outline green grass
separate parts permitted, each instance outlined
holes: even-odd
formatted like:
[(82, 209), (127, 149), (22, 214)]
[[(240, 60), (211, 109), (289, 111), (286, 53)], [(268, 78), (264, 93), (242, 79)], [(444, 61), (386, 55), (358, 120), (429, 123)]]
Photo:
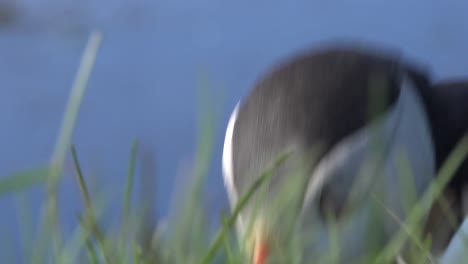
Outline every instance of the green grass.
[[(140, 176), (135, 173), (136, 162), (139, 157), (139, 141), (134, 142), (129, 157), (126, 185), (121, 187), (125, 194), (120, 199), (122, 203), (122, 213), (119, 225), (112, 229), (102, 227), (102, 216), (113, 195), (101, 193), (91, 193), (87, 184), (87, 175), (80, 165), (79, 153), (71, 141), (74, 125), (97, 52), (101, 36), (93, 32), (86, 50), (72, 90), (55, 150), (50, 163), (46, 166), (25, 170), (0, 178), (0, 197), (13, 194), (18, 197), (18, 215), (21, 220), (20, 227), (23, 255), (29, 263), (141, 263), (158, 263), (167, 264), (178, 263), (199, 264), (218, 263), (239, 264), (246, 263), (249, 255), (245, 245), (247, 241), (235, 236), (235, 223), (243, 208), (251, 202), (255, 194), (265, 190), (265, 183), (273, 176), (273, 171), (287, 159), (289, 154), (285, 153), (266, 171), (257, 180), (232, 210), (220, 212), (219, 229), (213, 234), (210, 230), (210, 221), (204, 201), (206, 177), (212, 154), (216, 110), (212, 108), (207, 91), (202, 90), (200, 96), (200, 108), (197, 153), (193, 176), (189, 185), (184, 187), (185, 194), (175, 201), (172, 212), (168, 217), (168, 224), (158, 223), (153, 231), (145, 229), (144, 209), (132, 203), (131, 199), (136, 177)], [(404, 209), (409, 213), (408, 219), (398, 219), (390, 210), (386, 216), (399, 224), (401, 229), (390, 242), (364, 258), (363, 263), (391, 263), (407, 244), (410, 248), (409, 263), (418, 263), (435, 262), (429, 252), (430, 238), (424, 237), (419, 227), (422, 220), (468, 152), (468, 136), (458, 145), (424, 195), (418, 199), (413, 193), (414, 183), (410, 181), (411, 168), (404, 158), (400, 159), (401, 179), (402, 188), (406, 190), (404, 199), (411, 205)], [(287, 241), (275, 249), (271, 258), (271, 263), (337, 263), (341, 261), (339, 240), (336, 235), (339, 227), (334, 215), (330, 213), (328, 218), (331, 235), (330, 252), (322, 252), (311, 260), (302, 259), (303, 238), (311, 234), (304, 231), (296, 233), (295, 217), (281, 218), (282, 224), (290, 229), (277, 231), (278, 236), (289, 237)], [(70, 155), (73, 161), (77, 184), (81, 192), (83, 203), (82, 211), (77, 214), (78, 224), (70, 236), (64, 236), (61, 229), (61, 221), (58, 217), (57, 190), (63, 171), (64, 162)], [(33, 186), (45, 186), (47, 193), (41, 216), (40, 229), (37, 234), (33, 234), (30, 206), (24, 198), (24, 191)], [(285, 188), (278, 196), (278, 206), (288, 207), (291, 193), (297, 193), (298, 185), (292, 185)], [(138, 234), (143, 230), (152, 233), (150, 242), (144, 242)], [(375, 199), (375, 210), (386, 210), (376, 197), (369, 194), (366, 199)], [(2, 263), (14, 263), (14, 260), (1, 260)], [(369, 243), (373, 243), (373, 238), (369, 236)]]

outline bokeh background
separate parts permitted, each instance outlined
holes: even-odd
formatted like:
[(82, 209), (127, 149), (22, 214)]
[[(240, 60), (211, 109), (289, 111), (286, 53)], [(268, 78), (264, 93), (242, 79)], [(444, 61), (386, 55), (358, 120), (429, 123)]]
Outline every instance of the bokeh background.
[[(221, 155), (225, 125), (236, 102), (246, 94), (259, 75), (276, 61), (298, 50), (336, 39), (367, 41), (400, 49), (407, 55), (430, 67), (436, 79), (468, 76), (468, 2), (456, 1), (415, 0), (411, 1), (339, 0), (277, 1), (227, 0), (98, 0), (0, 0), (0, 177), (18, 170), (48, 163), (52, 153), (69, 92), (90, 32), (94, 29), (101, 30), (103, 38), (73, 137), (87, 178), (98, 189), (112, 192), (113, 197), (123, 196), (132, 139), (139, 138), (141, 152), (157, 178), (154, 188), (158, 218), (165, 218), (170, 208), (176, 182), (183, 179), (195, 156), (200, 89), (204, 84), (210, 92), (215, 110), (214, 157), (210, 163), (207, 200), (214, 218), (227, 204), (221, 173)], [(3, 241), (12, 241), (0, 249), (0, 260), (9, 255), (18, 253), (19, 229), (18, 199), (12, 195), (0, 200), (0, 235)], [(65, 232), (70, 232), (76, 225), (76, 213), (83, 205), (70, 162), (60, 188), (60, 210)], [(30, 222), (36, 224), (44, 190), (38, 186), (24, 193), (31, 203), (32, 213)], [(113, 200), (103, 220), (112, 222), (121, 215), (121, 200)]]

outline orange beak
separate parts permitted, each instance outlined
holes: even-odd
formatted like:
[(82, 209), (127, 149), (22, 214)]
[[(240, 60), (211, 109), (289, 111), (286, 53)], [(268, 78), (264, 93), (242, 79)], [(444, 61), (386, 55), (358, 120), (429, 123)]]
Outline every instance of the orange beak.
[(254, 250), (253, 260), (253, 264), (265, 264), (269, 254), (269, 247), (266, 241), (265, 240), (261, 240), (256, 243)]

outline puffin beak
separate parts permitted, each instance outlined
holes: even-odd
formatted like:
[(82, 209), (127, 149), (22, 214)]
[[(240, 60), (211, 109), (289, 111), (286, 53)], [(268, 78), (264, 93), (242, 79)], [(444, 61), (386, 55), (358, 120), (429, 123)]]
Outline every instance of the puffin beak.
[(269, 255), (269, 247), (268, 243), (265, 239), (261, 239), (255, 242), (253, 258), (253, 264), (266, 264), (267, 259)]

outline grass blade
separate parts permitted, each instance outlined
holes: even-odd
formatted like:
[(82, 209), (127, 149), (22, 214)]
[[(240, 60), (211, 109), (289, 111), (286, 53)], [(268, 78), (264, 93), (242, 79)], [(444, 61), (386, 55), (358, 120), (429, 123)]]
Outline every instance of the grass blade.
[(102, 250), (104, 257), (106, 263), (111, 263), (110, 258), (107, 253), (105, 249), (105, 237), (103, 232), (99, 226), (96, 219), (88, 189), (82, 173), (81, 167), (78, 158), (75, 146), (71, 145), (71, 150), (74, 163), (80, 188), (85, 204), (86, 211), (85, 218), (86, 222), (88, 225), (84, 225), (84, 227), (88, 227), (89, 224), (90, 232), (95, 236)]
[(46, 183), (50, 173), (50, 168), (47, 166), (43, 167), (24, 170), (0, 178), (0, 197), (7, 194), (16, 193), (25, 189), (41, 184)]
[(51, 170), (48, 181), (46, 203), (42, 213), (42, 225), (46, 224), (48, 228), (42, 228), (35, 248), (37, 253), (42, 252), (43, 254), (45, 244), (44, 241), (46, 235), (52, 237), (52, 242), (53, 256), (57, 258), (59, 249), (61, 246), (60, 222), (58, 218), (57, 207), (57, 190), (59, 181), (62, 173), (67, 151), (73, 134), (74, 127), (78, 114), (81, 103), (92, 69), (101, 39), (101, 34), (97, 32), (92, 32), (82, 58), (77, 75), (71, 90), (57, 142), (51, 158)]
[(129, 217), (130, 213), (130, 208), (132, 192), (134, 182), (135, 172), (135, 166), (137, 153), (139, 144), (137, 140), (135, 140), (132, 145), (132, 149), (131, 152), (129, 165), (128, 170), (126, 186), (124, 201), (123, 220), (123, 239), (125, 239), (127, 233)]

